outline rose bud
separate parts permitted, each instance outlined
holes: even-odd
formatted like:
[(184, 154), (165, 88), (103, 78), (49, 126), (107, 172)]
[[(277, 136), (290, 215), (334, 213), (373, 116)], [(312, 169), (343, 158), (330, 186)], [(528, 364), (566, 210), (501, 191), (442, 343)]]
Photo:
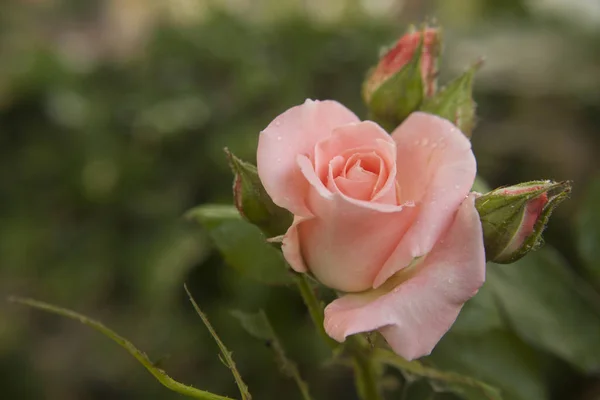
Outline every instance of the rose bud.
[(283, 235), (292, 222), (292, 214), (288, 211), (274, 204), (260, 181), (256, 167), (249, 163), (243, 161), (235, 156), (228, 149), (224, 149), (229, 160), (230, 166), (234, 174), (233, 192), (235, 205), (241, 216), (261, 229), (268, 238)]
[(273, 202), (294, 214), (294, 221), (285, 234), (282, 243), (284, 257), (295, 271), (310, 274), (325, 285), (344, 294), (326, 307), (324, 324), (326, 332), (337, 341), (344, 341), (347, 336), (362, 332), (379, 331), (397, 354), (407, 359), (414, 359), (428, 354), (454, 322), (463, 304), (477, 292), (485, 277), (485, 258), (481, 223), (470, 192), (476, 173), (476, 164), (469, 140), (450, 122), (439, 117), (421, 112), (413, 113), (390, 135), (373, 121), (361, 121), (349, 110), (335, 101), (307, 101), (302, 105), (293, 107), (279, 116), (260, 133), (256, 163), (260, 179)]
[(535, 181), (497, 189), (477, 198), (475, 203), (481, 219), (487, 260), (497, 263), (505, 264), (514, 262), (521, 258), (529, 252), (539, 247), (542, 243), (542, 233), (554, 208), (561, 202), (567, 198), (571, 188), (569, 182)]
[(427, 28), (421, 31), (410, 32), (401, 37), (381, 58), (377, 66), (371, 70), (363, 86), (363, 98), (370, 111), (372, 119), (391, 131), (411, 113), (417, 109), (425, 96), (431, 96), (435, 93), (437, 77), (437, 63), (441, 45), (441, 38), (439, 29), (433, 28)]

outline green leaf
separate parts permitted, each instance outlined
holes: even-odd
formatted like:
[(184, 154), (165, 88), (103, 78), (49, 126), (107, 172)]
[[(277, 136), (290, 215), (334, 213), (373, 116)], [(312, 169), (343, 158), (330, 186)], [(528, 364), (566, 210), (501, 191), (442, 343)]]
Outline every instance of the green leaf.
[(579, 251), (585, 263), (586, 270), (589, 272), (589, 276), (600, 286), (600, 174), (591, 183), (588, 188), (583, 205), (578, 215), (577, 221), (578, 233), (578, 245)]
[(500, 329), (505, 327), (505, 323), (502, 317), (496, 301), (495, 296), (488, 279), (488, 281), (481, 287), (476, 295), (465, 303), (455, 323), (451, 328), (451, 332), (462, 334), (469, 334), (473, 335), (484, 334), (489, 331), (496, 329)]
[(240, 214), (250, 222), (257, 226), (269, 237), (273, 237), (283, 235), (291, 225), (293, 220), (293, 215), (288, 211), (274, 204), (259, 178), (257, 168), (253, 165), (238, 158), (226, 149), (225, 150), (232, 170), (235, 176), (233, 185), (234, 203)]
[[(445, 335), (431, 354), (426, 360), (433, 363), (439, 368), (474, 377), (497, 387), (505, 400), (544, 400), (548, 398), (541, 373), (541, 367), (533, 351), (509, 331), (496, 329), (481, 335), (462, 335), (451, 332)], [(461, 391), (460, 396), (467, 400), (487, 400), (497, 398), (495, 392), (485, 393), (478, 389), (462, 385), (453, 389)]]
[(204, 313), (203, 313), (191, 294), (186, 285), (184, 285), (184, 288), (192, 305), (220, 349), (222, 358), (225, 364), (231, 371), (239, 390), (242, 400), (251, 400), (252, 398), (247, 386), (241, 376), (232, 357), (232, 353), (227, 348), (221, 340), (212, 326)]
[(432, 386), (428, 379), (420, 379), (412, 380), (406, 379), (403, 385), (402, 390), (402, 394), (399, 400), (434, 400), (436, 397), (436, 390)]
[(262, 310), (255, 314), (250, 314), (235, 310), (237, 311), (232, 311), (232, 315), (238, 319), (245, 330), (253, 336), (266, 342), (275, 354), (276, 360), (282, 372), (294, 380), (298, 387), (304, 400), (312, 400), (307, 383), (303, 380), (295, 363), (289, 360), (281, 343), (270, 323), (266, 315)]
[(224, 222), (241, 220), (241, 217), (235, 207), (230, 205), (212, 204), (206, 204), (195, 208), (187, 212), (186, 215), (187, 219), (195, 220), (204, 226), (208, 231), (216, 228)]
[(600, 366), (600, 297), (584, 281), (574, 274), (559, 253), (547, 245), (542, 250), (532, 253), (525, 258), (510, 266), (488, 264), (488, 280), (506, 317), (518, 335), (531, 344), (554, 354), (587, 372), (597, 370)]
[[(433, 383), (438, 391), (449, 391), (461, 395), (472, 393), (477, 394), (482, 398), (493, 400), (501, 400), (502, 398), (498, 389), (476, 379), (451, 372), (444, 372), (424, 365), (418, 361), (408, 361), (388, 350), (380, 348), (373, 349), (373, 356), (375, 360), (398, 369), (402, 372), (407, 375), (409, 379), (426, 378)], [(468, 397), (474, 399), (475, 397)]]
[(243, 273), (259, 281), (267, 284), (280, 285), (293, 283), (293, 278), (280, 251), (268, 243), (259, 228), (241, 218), (234, 206), (216, 205), (204, 205), (193, 209), (187, 213), (187, 217), (200, 223), (208, 232), (213, 241), (225, 259), (226, 263)]
[(440, 116), (454, 123), (469, 139), (471, 136), (475, 121), (475, 103), (472, 97), (472, 88), (474, 75), (481, 65), (482, 61), (478, 61), (461, 76), (448, 84), (432, 97), (425, 99), (419, 110)]
[(49, 304), (31, 299), (15, 297), (10, 297), (9, 301), (31, 307), (68, 318), (75, 320), (98, 331), (116, 343), (128, 352), (139, 362), (164, 386), (173, 391), (189, 397), (205, 400), (231, 400), (230, 398), (197, 389), (183, 384), (174, 380), (170, 377), (162, 370), (155, 366), (145, 354), (139, 350), (129, 341), (105, 326), (101, 323), (76, 312)]

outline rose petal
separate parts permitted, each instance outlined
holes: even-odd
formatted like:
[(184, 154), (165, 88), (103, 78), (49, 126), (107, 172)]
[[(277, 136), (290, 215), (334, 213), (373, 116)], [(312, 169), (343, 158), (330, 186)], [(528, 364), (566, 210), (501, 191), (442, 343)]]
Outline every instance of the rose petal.
[(307, 218), (295, 216), (292, 224), (288, 229), (282, 241), (282, 252), (286, 260), (292, 269), (300, 273), (304, 273), (308, 271), (303, 259), (300, 246), (297, 227), (299, 223), (306, 220)]
[[(330, 160), (343, 154), (352, 156), (351, 150), (356, 149), (356, 152), (377, 151), (377, 155), (384, 161), (388, 175), (389, 184), (381, 185), (379, 198), (384, 197), (386, 193), (393, 189), (393, 182), (395, 178), (395, 161), (396, 157), (395, 144), (392, 138), (378, 125), (370, 121), (362, 121), (364, 122), (350, 124), (336, 128), (330, 137), (317, 143), (315, 150), (315, 170), (318, 176), (322, 181), (326, 181)], [(392, 197), (389, 196), (385, 199), (391, 199), (390, 203), (395, 203), (395, 190)]]
[(341, 174), (337, 174), (332, 168), (332, 163), (330, 163), (331, 174), (329, 175), (334, 177), (333, 182), (328, 181), (328, 187), (331, 186), (330, 190), (338, 190), (352, 198), (366, 201), (370, 200), (380, 177), (380, 169), (382, 166), (382, 162), (375, 152), (365, 154), (361, 153), (356, 153), (345, 162), (345, 167)]
[(334, 178), (334, 184), (341, 192), (350, 197), (356, 199), (365, 201), (369, 201), (371, 197), (374, 187), (377, 181), (377, 177), (373, 177), (371, 181), (364, 180), (360, 181), (358, 180), (354, 180), (342, 177)]
[(291, 108), (280, 115), (260, 133), (257, 154), (257, 164), (259, 176), (267, 192), (276, 204), (287, 209), (296, 215), (310, 216), (304, 201), (308, 184), (298, 169), (296, 158), (299, 154), (312, 156), (317, 142), (330, 136), (333, 130), (339, 126), (359, 121), (357, 117), (349, 110), (341, 104), (334, 101), (317, 101), (307, 100), (304, 104)]
[(409, 360), (429, 354), (433, 348), (454, 322), (463, 304), (476, 293), (485, 280), (485, 260), (482, 231), (479, 216), (474, 206), (474, 197), (470, 196), (463, 202), (452, 224), (436, 247), (417, 265), (401, 272), (380, 288), (357, 294), (350, 294), (334, 301), (325, 308), (325, 330), (334, 339), (341, 342), (350, 335), (379, 329), (395, 352)]
[(423, 256), (429, 252), (450, 222), (455, 211), (470, 191), (476, 174), (476, 162), (472, 151), (470, 142), (455, 126), (445, 119), (425, 113), (418, 112), (410, 115), (394, 132), (392, 136), (397, 145), (397, 170), (396, 175), (402, 197), (401, 201), (414, 201), (419, 207), (420, 211), (413, 225), (407, 232), (390, 258), (385, 264), (375, 279), (374, 287), (378, 287), (398, 271), (411, 263), (413, 259)]
[(370, 288), (378, 269), (388, 257), (412, 221), (414, 212), (412, 208), (354, 200), (340, 192), (330, 193), (318, 178), (307, 156), (298, 156), (298, 163), (307, 180), (311, 183), (308, 206), (314, 217), (300, 222), (296, 227), (299, 240), (295, 245), (303, 247), (299, 251), (305, 263), (320, 282), (332, 288), (344, 291), (360, 291)]

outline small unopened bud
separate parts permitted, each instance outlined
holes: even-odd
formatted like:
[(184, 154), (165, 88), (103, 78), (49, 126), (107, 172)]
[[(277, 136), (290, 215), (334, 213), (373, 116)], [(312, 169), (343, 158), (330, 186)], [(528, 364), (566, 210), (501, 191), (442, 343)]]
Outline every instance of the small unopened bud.
[(568, 197), (571, 187), (569, 182), (534, 181), (507, 187), (499, 188), (477, 198), (475, 204), (481, 218), (487, 261), (504, 264), (515, 262), (529, 252), (536, 249), (543, 243), (541, 235), (549, 219), (551, 213), (557, 205)]
[(241, 216), (261, 229), (268, 238), (275, 237), (284, 234), (292, 222), (293, 216), (290, 212), (274, 204), (272, 200), (265, 190), (260, 180), (255, 166), (238, 158), (226, 149), (224, 149), (229, 160), (230, 166), (235, 176), (233, 187), (234, 203)]
[(441, 45), (441, 37), (440, 30), (435, 28), (426, 28), (422, 30), (410, 32), (401, 37), (388, 51), (384, 53), (376, 67), (371, 70), (363, 86), (363, 98), (371, 113), (371, 118), (391, 130), (401, 123), (409, 114), (417, 109), (424, 97), (433, 95), (436, 89), (437, 75), (437, 66)]

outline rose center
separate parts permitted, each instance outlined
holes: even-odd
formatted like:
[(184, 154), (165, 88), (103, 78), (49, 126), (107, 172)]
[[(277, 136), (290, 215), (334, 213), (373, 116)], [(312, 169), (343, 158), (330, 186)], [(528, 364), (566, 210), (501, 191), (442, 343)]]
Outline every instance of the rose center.
[(381, 167), (379, 158), (374, 152), (369, 154), (353, 154), (347, 161), (344, 170), (344, 175), (350, 179), (355, 180), (364, 180), (365, 178), (370, 179), (374, 176), (379, 175)]
[(369, 201), (376, 195), (386, 181), (388, 172), (382, 159), (375, 151), (368, 151), (366, 152), (354, 152), (351, 154), (335, 157), (330, 163), (330, 173), (328, 181), (328, 186), (334, 186), (344, 194), (355, 199)]

